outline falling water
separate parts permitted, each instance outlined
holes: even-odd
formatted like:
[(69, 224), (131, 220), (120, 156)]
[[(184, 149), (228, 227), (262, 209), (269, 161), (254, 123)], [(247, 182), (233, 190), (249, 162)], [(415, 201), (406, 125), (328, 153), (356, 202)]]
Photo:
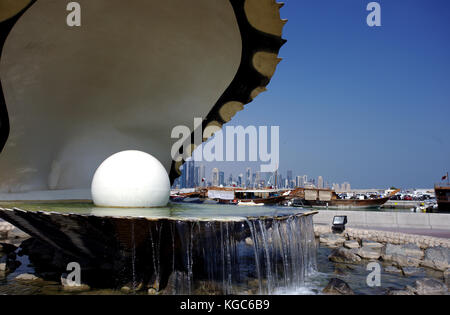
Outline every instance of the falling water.
[(131, 253), (132, 260), (132, 290), (135, 291), (137, 282), (136, 281), (136, 250), (135, 231), (135, 224), (133, 220), (131, 223), (131, 234), (132, 254)]
[[(294, 290), (303, 286), (305, 279), (316, 267), (315, 246), (312, 216), (291, 216), (282, 218), (251, 218), (233, 221), (169, 220), (165, 222), (158, 221), (149, 226), (150, 246), (148, 261), (152, 267), (153, 275), (150, 279), (159, 279), (163, 276), (161, 267), (172, 266), (166, 283), (161, 284), (167, 288), (169, 294), (269, 294), (282, 290)], [(163, 251), (169, 245), (170, 253)], [(169, 237), (163, 236), (170, 233)], [(133, 266), (133, 278), (135, 271)]]

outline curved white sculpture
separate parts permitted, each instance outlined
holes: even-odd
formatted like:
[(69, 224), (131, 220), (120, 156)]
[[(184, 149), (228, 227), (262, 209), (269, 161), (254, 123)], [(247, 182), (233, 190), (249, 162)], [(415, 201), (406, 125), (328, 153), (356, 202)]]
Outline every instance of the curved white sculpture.
[[(279, 62), (278, 53), (285, 41), (281, 37), (285, 21), (280, 19), (279, 9), (283, 6), (274, 0), (174, 0), (168, 1), (134, 0), (132, 5), (122, 0), (79, 0), (82, 10), (82, 23), (80, 27), (69, 27), (66, 23), (66, 2), (42, 0), (0, 0), (0, 200), (34, 200), (38, 191), (39, 199), (52, 199), (64, 196), (71, 200), (80, 198), (78, 192), (83, 191), (82, 199), (89, 199), (89, 189), (96, 167), (107, 157), (116, 152), (132, 149), (150, 152), (163, 164), (173, 182), (180, 174), (180, 168), (184, 161), (174, 161), (171, 156), (172, 146), (177, 139), (171, 139), (171, 130), (177, 126), (193, 126), (194, 118), (203, 117), (202, 125), (195, 128), (204, 130), (208, 127), (221, 128), (260, 93), (265, 91)], [(186, 144), (195, 144), (192, 137)]]
[(155, 158), (151, 155), (140, 151), (124, 151), (115, 154), (108, 158), (99, 166), (94, 175), (92, 182), (91, 189), (93, 201), (96, 206), (107, 207), (141, 208), (158, 207), (167, 205), (170, 193), (170, 181), (167, 173), (163, 165)]

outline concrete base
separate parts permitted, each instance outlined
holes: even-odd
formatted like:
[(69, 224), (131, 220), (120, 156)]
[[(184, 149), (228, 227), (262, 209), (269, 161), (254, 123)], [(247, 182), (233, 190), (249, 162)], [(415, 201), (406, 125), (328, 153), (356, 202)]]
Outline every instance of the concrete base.
[(389, 212), (363, 211), (351, 211), (321, 210), (314, 218), (314, 222), (320, 224), (331, 224), (334, 216), (339, 215), (346, 215), (348, 218), (348, 222), (347, 226), (352, 227), (369, 228), (380, 227), (378, 228), (401, 229), (439, 230), (446, 231), (450, 231), (450, 214), (422, 213)]

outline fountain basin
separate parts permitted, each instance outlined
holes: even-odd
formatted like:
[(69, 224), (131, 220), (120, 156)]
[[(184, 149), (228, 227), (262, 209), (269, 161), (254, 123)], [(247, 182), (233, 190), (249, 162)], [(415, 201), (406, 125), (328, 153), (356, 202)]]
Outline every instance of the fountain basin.
[[(279, 210), (263, 207), (240, 214), (241, 208), (230, 206), (173, 205), (157, 210), (134, 209), (126, 212), (127, 216), (119, 215), (120, 209), (98, 208), (89, 203), (75, 204), (22, 204), (16, 203), (0, 209), (0, 217), (33, 236), (40, 245), (52, 250), (45, 264), (36, 252), (36, 271), (44, 273), (49, 270), (64, 273), (69, 262), (78, 262), (82, 270), (82, 281), (94, 287), (120, 287), (126, 285), (136, 289), (151, 288), (170, 294), (191, 294), (201, 289), (203, 293), (214, 294), (272, 293), (280, 288), (294, 288), (301, 287), (306, 276), (315, 269), (315, 246), (312, 219), (315, 212), (306, 213), (295, 210)], [(29, 211), (21, 210), (17, 206), (25, 206)], [(33, 264), (33, 253), (28, 253)]]

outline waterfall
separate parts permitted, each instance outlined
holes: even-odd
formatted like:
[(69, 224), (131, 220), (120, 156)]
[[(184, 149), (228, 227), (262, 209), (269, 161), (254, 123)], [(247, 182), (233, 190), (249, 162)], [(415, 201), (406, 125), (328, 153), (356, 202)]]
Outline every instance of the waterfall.
[[(163, 287), (167, 287), (167, 294), (269, 294), (283, 290), (295, 290), (304, 285), (305, 278), (316, 269), (316, 247), (314, 237), (312, 216), (292, 216), (284, 218), (253, 218), (231, 221), (172, 220), (150, 224), (150, 249), (148, 258), (153, 274), (152, 279), (161, 279), (162, 275), (162, 268), (171, 266), (168, 276), (167, 285), (163, 283)], [(163, 250), (167, 247), (170, 249), (170, 254)], [(171, 234), (164, 238), (165, 233)], [(162, 227), (169, 224), (168, 228)]]

